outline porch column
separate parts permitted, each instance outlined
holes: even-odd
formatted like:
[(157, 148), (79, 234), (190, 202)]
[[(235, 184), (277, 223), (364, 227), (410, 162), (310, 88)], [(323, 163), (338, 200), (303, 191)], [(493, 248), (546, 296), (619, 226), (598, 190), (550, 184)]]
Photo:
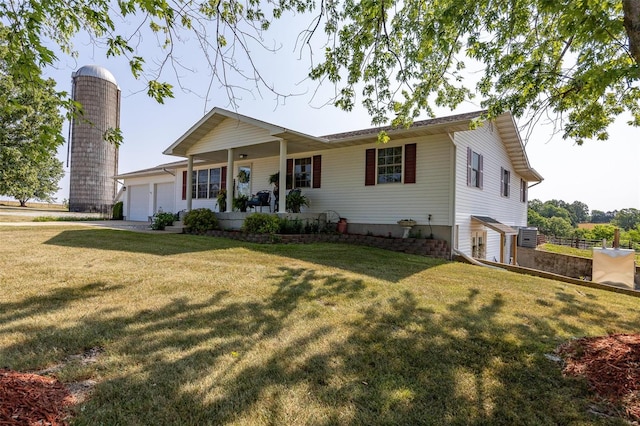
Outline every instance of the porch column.
[(500, 233), (500, 263), (505, 263), (505, 250), (506, 240), (505, 235), (504, 233)]
[(228, 152), (228, 157), (226, 175), (226, 212), (231, 212), (233, 208), (233, 191), (234, 183), (233, 179), (234, 157), (235, 149), (231, 148), (227, 150)]
[(193, 156), (189, 154), (188, 159), (187, 176), (186, 189), (186, 193), (187, 211), (192, 211), (192, 187), (193, 165)]
[(286, 212), (286, 199), (287, 189), (286, 185), (287, 161), (287, 141), (281, 138), (280, 143), (279, 170), (279, 183), (278, 187), (279, 191), (279, 202), (277, 208), (276, 206), (278, 212), (282, 213)]
[(515, 233), (513, 236), (512, 234), (512, 239), (511, 243), (512, 247), (512, 263), (513, 265), (517, 265), (517, 236)]

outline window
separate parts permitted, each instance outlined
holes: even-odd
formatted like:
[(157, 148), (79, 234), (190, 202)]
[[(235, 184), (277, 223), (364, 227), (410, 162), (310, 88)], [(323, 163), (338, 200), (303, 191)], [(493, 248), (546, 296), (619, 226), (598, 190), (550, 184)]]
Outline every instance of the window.
[(482, 189), (483, 185), (483, 157), (481, 154), (474, 152), (471, 148), (467, 148), (467, 185), (472, 187), (476, 187)]
[(221, 177), (221, 172), (220, 168), (215, 168), (213, 169), (209, 169), (209, 198), (216, 198), (218, 194), (220, 189)]
[(378, 184), (402, 182), (402, 146), (398, 147), (388, 148), (382, 148), (378, 149), (377, 164), (377, 182)]
[(416, 183), (417, 165), (417, 145), (414, 143), (402, 146), (389, 148), (377, 148), (366, 149), (365, 154), (365, 186), (373, 186), (377, 184), (396, 183), (412, 184)]
[[(194, 170), (192, 175), (191, 184), (192, 198), (197, 199), (216, 198), (221, 187), (223, 178), (222, 177), (222, 168), (213, 168), (209, 169)], [(183, 188), (183, 199), (186, 199), (186, 188)], [(183, 178), (186, 178), (186, 172), (183, 173)]]
[(524, 203), (526, 203), (527, 202), (528, 190), (527, 182), (525, 180), (521, 179), (520, 180), (520, 201)]
[(311, 187), (312, 161), (310, 157), (306, 158), (300, 158), (294, 160), (294, 188), (307, 188)]
[(501, 169), (501, 195), (505, 197), (509, 197), (510, 195), (510, 171), (506, 169), (502, 168)]

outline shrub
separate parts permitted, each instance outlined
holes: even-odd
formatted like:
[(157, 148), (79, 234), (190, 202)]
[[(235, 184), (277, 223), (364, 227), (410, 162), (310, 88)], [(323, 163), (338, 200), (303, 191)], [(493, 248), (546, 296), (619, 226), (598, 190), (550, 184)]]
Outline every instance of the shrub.
[(186, 213), (183, 220), (184, 226), (192, 232), (207, 232), (205, 231), (216, 229), (218, 225), (218, 221), (216, 215), (212, 210), (205, 208), (201, 208), (197, 209), (194, 209)]
[(279, 232), (280, 228), (280, 219), (276, 216), (265, 213), (255, 213), (248, 216), (245, 220), (242, 228), (245, 232), (259, 234), (273, 234)]
[(293, 219), (289, 219), (285, 217), (281, 220), (280, 225), (280, 234), (299, 234), (303, 233), (304, 224), (301, 220), (297, 218)]
[(164, 230), (166, 226), (171, 226), (176, 219), (176, 215), (172, 213), (166, 212), (158, 212), (153, 215), (152, 220), (151, 229), (156, 230)]
[(112, 210), (112, 219), (115, 220), (123, 220), (124, 216), (123, 215), (123, 203), (124, 202), (120, 201), (116, 203), (115, 203)]

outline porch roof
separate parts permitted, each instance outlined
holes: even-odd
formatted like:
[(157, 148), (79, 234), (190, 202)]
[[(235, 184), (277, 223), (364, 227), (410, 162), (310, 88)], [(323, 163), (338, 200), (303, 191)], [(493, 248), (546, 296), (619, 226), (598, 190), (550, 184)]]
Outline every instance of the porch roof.
[(472, 220), (477, 222), (501, 234), (508, 235), (515, 235), (519, 232), (514, 228), (502, 223), (493, 218), (485, 216), (471, 216)]
[[(355, 145), (374, 143), (380, 131), (385, 131), (395, 140), (438, 134), (451, 134), (456, 132), (469, 130), (470, 122), (487, 111), (479, 111), (425, 120), (416, 121), (409, 128), (386, 126), (316, 137), (259, 120), (220, 108), (214, 108), (204, 116), (163, 152), (165, 154), (186, 157), (193, 146), (226, 119), (232, 119), (267, 131), (269, 137), (261, 142), (245, 146), (252, 159), (279, 156), (279, 140), (283, 139), (287, 141), (287, 151), (289, 155)], [(501, 136), (515, 171), (529, 182), (539, 182), (543, 179), (530, 165), (515, 122), (511, 114), (507, 112), (496, 118), (494, 122)], [(227, 162), (226, 148), (215, 151), (197, 154), (194, 158), (215, 162)]]

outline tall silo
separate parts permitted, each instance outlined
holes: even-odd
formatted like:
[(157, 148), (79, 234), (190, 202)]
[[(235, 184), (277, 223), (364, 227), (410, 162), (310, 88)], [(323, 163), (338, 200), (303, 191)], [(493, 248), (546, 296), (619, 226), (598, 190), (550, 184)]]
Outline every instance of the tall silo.
[(69, 210), (76, 212), (101, 212), (109, 215), (115, 198), (117, 184), (114, 178), (118, 168), (118, 149), (114, 144), (105, 140), (105, 133), (111, 129), (120, 128), (120, 90), (114, 77), (107, 69), (97, 65), (85, 65), (72, 74), (72, 98), (82, 105), (82, 113), (75, 116), (71, 123), (70, 148), (70, 179)]

